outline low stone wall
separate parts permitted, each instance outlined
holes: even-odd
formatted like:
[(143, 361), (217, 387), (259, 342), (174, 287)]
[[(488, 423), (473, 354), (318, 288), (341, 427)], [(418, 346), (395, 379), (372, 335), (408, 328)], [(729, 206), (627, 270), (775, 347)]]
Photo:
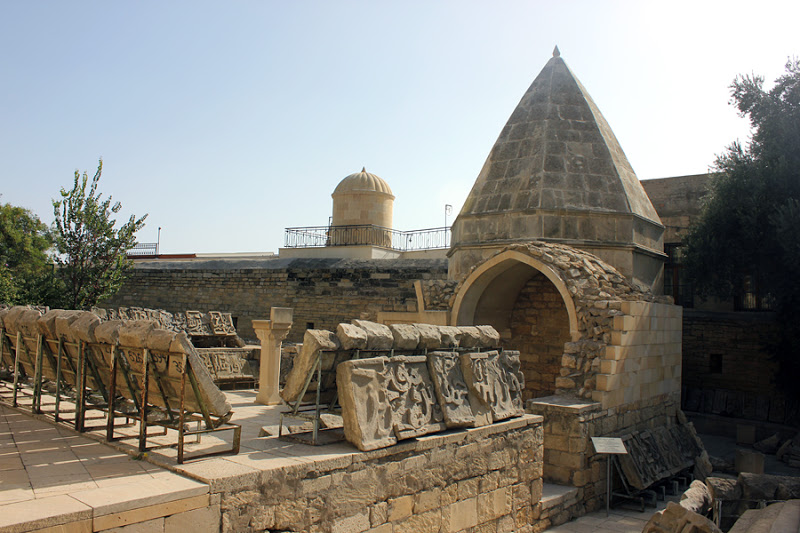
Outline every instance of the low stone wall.
[(619, 436), (641, 430), (676, 425), (679, 398), (675, 394), (661, 396), (606, 410), (599, 403), (562, 396), (552, 396), (528, 401), (527, 412), (543, 416), (543, 439), (544, 451), (543, 480), (547, 482), (579, 488), (578, 502), (585, 507), (577, 510), (577, 515), (600, 508), (604, 503), (606, 483), (606, 457), (595, 453), (589, 437), (596, 436)]
[(542, 530), (550, 525), (550, 519), (541, 519), (542, 467), (542, 417), (527, 415), (521, 418), (484, 427), (425, 437), (380, 450), (335, 456), (326, 460), (325, 448), (321, 448), (316, 461), (301, 463), (288, 459), (285, 468), (227, 479), (221, 484), (210, 483), (212, 492), (221, 494), (222, 532), (286, 531), (396, 533), (410, 531), (514, 531), (522, 533)]

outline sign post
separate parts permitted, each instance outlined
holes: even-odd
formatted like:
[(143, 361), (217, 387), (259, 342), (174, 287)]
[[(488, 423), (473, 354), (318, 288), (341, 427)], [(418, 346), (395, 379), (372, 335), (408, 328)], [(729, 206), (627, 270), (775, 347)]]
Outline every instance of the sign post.
[(612, 487), (611, 466), (612, 455), (620, 455), (628, 453), (621, 438), (603, 437), (591, 437), (592, 442), (595, 449), (596, 453), (600, 454), (607, 455), (607, 481), (606, 504), (606, 516), (609, 517), (610, 504)]

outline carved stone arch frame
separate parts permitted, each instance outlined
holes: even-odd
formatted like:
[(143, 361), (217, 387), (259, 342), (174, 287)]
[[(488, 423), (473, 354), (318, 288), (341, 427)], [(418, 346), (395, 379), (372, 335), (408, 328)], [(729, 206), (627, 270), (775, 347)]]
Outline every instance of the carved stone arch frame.
[(452, 324), (457, 325), (472, 325), (475, 317), (479, 302), (489, 286), (500, 276), (507, 272), (515, 266), (526, 265), (543, 274), (556, 288), (561, 296), (567, 311), (571, 341), (579, 341), (582, 335), (578, 327), (577, 313), (573, 299), (566, 285), (553, 267), (527, 254), (514, 250), (506, 250), (488, 259), (471, 272), (461, 285), (456, 295), (452, 310)]

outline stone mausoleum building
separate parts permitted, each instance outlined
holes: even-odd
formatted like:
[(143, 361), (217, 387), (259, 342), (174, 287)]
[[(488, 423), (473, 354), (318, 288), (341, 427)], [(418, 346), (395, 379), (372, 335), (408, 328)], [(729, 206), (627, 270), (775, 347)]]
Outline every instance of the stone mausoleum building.
[(306, 328), (336, 329), (336, 324), (358, 318), (387, 323), (432, 323), (446, 325), (492, 325), (500, 334), (503, 347), (519, 350), (528, 412), (544, 415), (544, 480), (577, 488), (580, 494), (571, 513), (599, 506), (604, 490), (604, 463), (592, 447), (589, 436), (629, 435), (635, 432), (677, 426), (680, 403), (682, 308), (660, 294), (663, 284), (664, 226), (603, 115), (556, 50), (509, 117), (452, 228), (452, 243), (433, 252), (408, 251), (394, 245), (392, 223), (393, 195), (387, 182), (365, 170), (346, 177), (333, 192), (333, 216), (327, 228), (290, 228), (292, 238), (309, 238), (309, 246), (288, 245), (278, 256), (250, 259), (138, 260), (133, 277), (106, 305), (160, 308), (170, 311), (215, 309), (233, 314), (241, 336), (253, 338), (251, 320), (262, 318), (270, 307), (292, 307), (295, 319), (287, 341), (299, 342)]

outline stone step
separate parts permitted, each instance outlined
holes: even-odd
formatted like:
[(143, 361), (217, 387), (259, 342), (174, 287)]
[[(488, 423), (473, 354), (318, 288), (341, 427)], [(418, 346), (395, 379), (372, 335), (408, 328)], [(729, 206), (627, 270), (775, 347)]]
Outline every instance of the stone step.
[(541, 502), (542, 506), (542, 510), (545, 510), (561, 506), (566, 507), (576, 503), (578, 499), (578, 489), (573, 487), (554, 484), (543, 482)]
[(773, 504), (763, 509), (752, 509), (745, 512), (736, 522), (729, 533), (787, 533), (800, 531), (800, 500), (790, 500), (790, 501)]

